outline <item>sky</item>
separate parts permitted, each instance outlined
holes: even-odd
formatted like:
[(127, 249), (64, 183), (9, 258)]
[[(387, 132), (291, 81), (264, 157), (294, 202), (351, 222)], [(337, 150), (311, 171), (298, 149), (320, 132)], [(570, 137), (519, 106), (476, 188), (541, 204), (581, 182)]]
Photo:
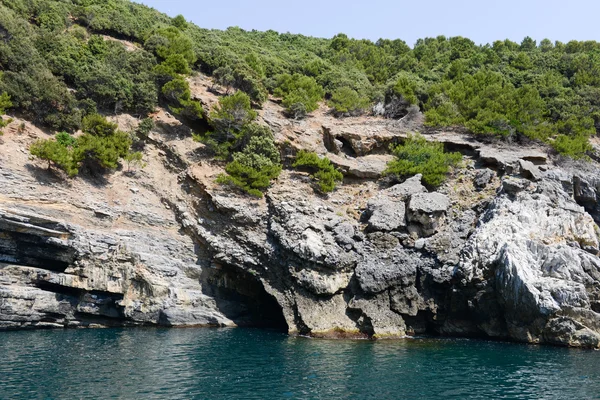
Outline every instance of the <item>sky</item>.
[(273, 30), (329, 38), (341, 32), (358, 39), (366, 38), (374, 41), (379, 38), (402, 39), (412, 46), (418, 38), (444, 36), (464, 36), (479, 44), (491, 43), (496, 40), (509, 39), (520, 43), (524, 37), (529, 36), (539, 41), (545, 38), (567, 42), (571, 40), (600, 40), (600, 30), (597, 23), (600, 12), (600, 1), (596, 0), (431, 0), (370, 0), (366, 1), (348, 0), (311, 0), (293, 1), (271, 0), (225, 0), (207, 1), (185, 0), (136, 0), (173, 16), (180, 14), (203, 28), (225, 29), (230, 26), (238, 26), (247, 30)]

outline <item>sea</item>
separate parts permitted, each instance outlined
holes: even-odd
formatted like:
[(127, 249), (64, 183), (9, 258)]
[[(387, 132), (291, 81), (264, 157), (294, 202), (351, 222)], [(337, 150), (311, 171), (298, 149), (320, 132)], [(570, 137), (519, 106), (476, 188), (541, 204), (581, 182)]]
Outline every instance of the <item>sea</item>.
[(477, 340), (420, 337), (397, 340), (331, 340), (291, 337), (278, 331), (240, 328), (217, 329), (201, 328), (177, 329), (132, 328), (126, 329), (60, 330), (0, 332), (0, 399), (304, 399), (600, 399), (600, 351)]

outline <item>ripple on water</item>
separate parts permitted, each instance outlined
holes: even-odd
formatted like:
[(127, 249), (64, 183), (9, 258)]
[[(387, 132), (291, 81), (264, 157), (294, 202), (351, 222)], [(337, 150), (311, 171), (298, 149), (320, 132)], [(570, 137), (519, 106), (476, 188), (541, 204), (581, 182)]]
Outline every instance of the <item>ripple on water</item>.
[(455, 398), (492, 399), (538, 398), (551, 399), (600, 399), (600, 353), (592, 351), (467, 340), (437, 339), (414, 339), (395, 341), (335, 341), (288, 337), (276, 332), (247, 329), (112, 329), (100, 330), (5, 332), (0, 334), (0, 399), (76, 399), (80, 398), (165, 399), (425, 399)]

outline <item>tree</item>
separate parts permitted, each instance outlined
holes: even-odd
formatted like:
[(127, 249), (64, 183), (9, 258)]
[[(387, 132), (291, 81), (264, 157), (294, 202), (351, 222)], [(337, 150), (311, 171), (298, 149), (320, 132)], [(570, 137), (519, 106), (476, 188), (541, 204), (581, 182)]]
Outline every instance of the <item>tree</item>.
[(213, 73), (213, 82), (221, 86), (226, 89), (226, 95), (228, 95), (230, 90), (232, 86), (234, 86), (236, 82), (233, 69), (229, 65), (225, 65), (225, 66), (217, 68)]
[(35, 157), (45, 161), (48, 163), (48, 169), (50, 169), (53, 165), (58, 168), (65, 171), (70, 176), (74, 176), (78, 174), (78, 169), (73, 159), (73, 154), (72, 150), (55, 140), (49, 139), (47, 140), (39, 140), (33, 143), (30, 148), (30, 153)]
[(169, 103), (177, 106), (178, 107), (182, 107), (182, 102), (190, 100), (191, 94), (189, 86), (186, 80), (182, 77), (178, 77), (167, 83), (162, 87), (161, 91), (163, 95)]
[(210, 136), (219, 143), (223, 143), (229, 141), (234, 140), (244, 127), (255, 119), (257, 115), (255, 111), (252, 110), (249, 96), (245, 92), (238, 91), (232, 95), (219, 98), (219, 103), (215, 105), (209, 115), (209, 120), (215, 131)]
[(174, 26), (183, 31), (188, 28), (188, 24), (184, 16), (180, 14), (173, 18), (172, 22), (173, 26)]
[(160, 59), (165, 60), (170, 56), (178, 54), (184, 58), (190, 66), (194, 65), (197, 59), (196, 55), (193, 48), (193, 44), (190, 38), (175, 26), (157, 30), (155, 34), (149, 37), (143, 46), (148, 50), (156, 54)]
[(91, 134), (85, 134), (79, 137), (76, 145), (73, 150), (73, 162), (77, 165), (93, 174), (104, 171), (108, 169), (116, 169), (120, 159), (125, 157), (128, 153), (132, 142), (128, 133), (117, 131), (109, 136), (98, 136)]
[(242, 150), (233, 154), (233, 161), (226, 165), (226, 169), (227, 175), (220, 175), (217, 180), (218, 183), (232, 185), (255, 197), (262, 197), (264, 191), (269, 187), (272, 180), (278, 177), (282, 169), (279, 151), (274, 142), (272, 133), (268, 127), (255, 124), (251, 124), (244, 129), (243, 135), (244, 139), (240, 140), (243, 146)]
[(106, 118), (99, 114), (90, 114), (83, 118), (82, 125), (82, 131), (89, 134), (100, 137), (107, 137), (112, 136), (116, 132), (117, 128), (117, 124), (109, 122)]
[(143, 162), (143, 153), (138, 151), (139, 152), (133, 152), (129, 151), (124, 157), (124, 159), (127, 163), (127, 171), (130, 172), (132, 166), (134, 167), (141, 168), (145, 168), (146, 164), (146, 163)]
[(72, 136), (66, 132), (61, 132), (56, 134), (55, 139), (56, 137), (56, 142), (58, 143), (65, 148), (72, 147), (76, 144), (76, 139)]

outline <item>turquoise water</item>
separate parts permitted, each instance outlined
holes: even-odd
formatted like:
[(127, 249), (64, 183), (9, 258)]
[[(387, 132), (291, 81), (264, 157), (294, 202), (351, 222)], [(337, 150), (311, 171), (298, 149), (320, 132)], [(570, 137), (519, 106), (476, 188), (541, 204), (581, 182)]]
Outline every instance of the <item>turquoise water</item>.
[(247, 329), (113, 329), (107, 330), (0, 332), (0, 399), (321, 399), (526, 399), (600, 399), (600, 352), (592, 351), (468, 340), (434, 339), (411, 339), (399, 341), (332, 341), (290, 337), (276, 332)]

